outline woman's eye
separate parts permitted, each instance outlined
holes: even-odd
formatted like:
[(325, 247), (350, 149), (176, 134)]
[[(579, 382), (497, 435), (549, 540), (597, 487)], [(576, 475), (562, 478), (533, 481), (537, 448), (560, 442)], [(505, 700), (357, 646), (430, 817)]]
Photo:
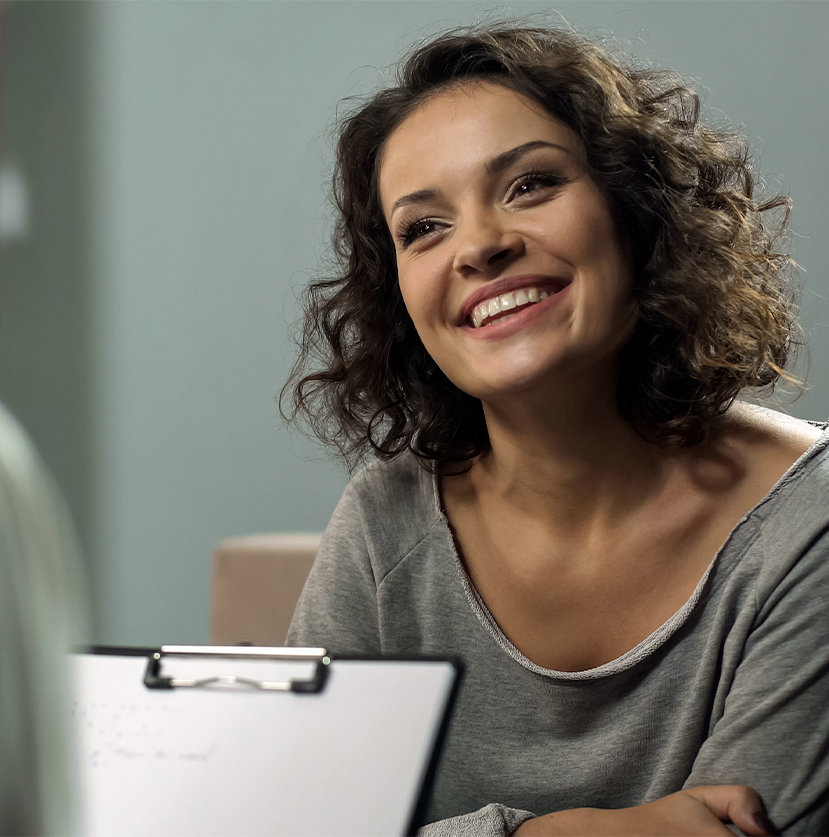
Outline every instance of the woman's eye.
[(524, 176), (518, 179), (512, 186), (508, 194), (508, 200), (512, 200), (537, 193), (545, 190), (558, 188), (565, 183), (565, 179), (559, 175), (551, 173), (532, 173)]
[(404, 248), (408, 246), (418, 239), (428, 236), (437, 230), (439, 225), (436, 221), (428, 219), (422, 219), (404, 226), (401, 237), (401, 241)]

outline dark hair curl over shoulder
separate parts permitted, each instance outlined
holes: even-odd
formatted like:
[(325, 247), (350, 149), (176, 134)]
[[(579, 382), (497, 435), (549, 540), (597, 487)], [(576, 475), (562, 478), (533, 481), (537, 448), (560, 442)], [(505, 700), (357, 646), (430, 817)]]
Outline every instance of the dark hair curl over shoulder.
[(289, 421), (302, 414), (316, 434), (353, 464), (368, 452), (389, 459), (409, 449), (430, 469), (458, 469), (489, 446), (482, 404), (453, 385), (428, 355), (407, 313), (398, 285), (394, 246), (379, 202), (377, 160), (390, 133), (427, 97), (456, 84), (485, 80), (518, 92), (570, 127), (582, 141), (589, 170), (633, 248), (639, 320), (621, 359), (617, 398), (621, 413), (642, 437), (670, 449), (704, 442), (714, 422), (744, 388), (772, 387), (784, 370), (791, 349), (799, 343), (789, 257), (777, 249), (786, 236), (790, 202), (786, 197), (756, 198), (748, 146), (744, 136), (702, 124), (698, 96), (677, 74), (613, 59), (602, 46), (566, 29), (505, 26), (452, 31), (415, 50), (398, 68), (397, 86), (378, 92), (341, 122), (333, 184), (333, 199), (338, 213), (332, 240), (336, 276), (311, 281), (304, 298), (306, 316), (297, 361), (280, 397), (281, 406), (290, 394)]

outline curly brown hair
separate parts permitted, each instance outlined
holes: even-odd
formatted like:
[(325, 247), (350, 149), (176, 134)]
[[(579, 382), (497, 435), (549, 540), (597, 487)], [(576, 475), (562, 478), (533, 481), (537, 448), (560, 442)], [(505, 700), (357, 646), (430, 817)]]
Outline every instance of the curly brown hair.
[(506, 26), (450, 31), (414, 51), (399, 67), (396, 86), (378, 92), (341, 122), (333, 183), (333, 200), (338, 212), (333, 237), (334, 276), (312, 280), (304, 295), (305, 317), (298, 359), (280, 397), (281, 407), (290, 394), (289, 421), (304, 416), (317, 436), (353, 463), (368, 453), (390, 459), (409, 449), (429, 468), (458, 468), (489, 447), (482, 404), (449, 381), (426, 351), (407, 312), (398, 286), (395, 249), (380, 206), (377, 162), (387, 139), (420, 102), (450, 86), (482, 80), (502, 85), (536, 103), (575, 132), (584, 146), (588, 169), (632, 247), (635, 264), (634, 294), (639, 306), (639, 320), (621, 358), (617, 398), (619, 410), (641, 436), (668, 449), (704, 442), (713, 424), (744, 388), (773, 388), (799, 338), (795, 320), (795, 295), (788, 256), (779, 249), (786, 240), (790, 200), (781, 196), (757, 198), (747, 142), (741, 134), (702, 124), (698, 96), (679, 75), (614, 59), (604, 47), (567, 29)]

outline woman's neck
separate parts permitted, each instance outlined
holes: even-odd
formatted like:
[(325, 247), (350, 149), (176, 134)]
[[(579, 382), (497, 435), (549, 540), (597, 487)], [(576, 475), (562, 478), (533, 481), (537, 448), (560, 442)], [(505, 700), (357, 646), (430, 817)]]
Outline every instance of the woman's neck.
[(508, 403), (484, 405), (490, 440), (490, 450), (477, 459), (469, 476), (477, 490), (493, 494), (526, 513), (535, 512), (558, 525), (578, 526), (600, 517), (609, 523), (644, 501), (661, 487), (673, 459), (656, 446), (643, 440), (619, 413), (614, 402), (605, 399), (580, 397), (556, 399), (552, 404), (548, 396), (536, 402), (527, 398), (516, 398)]

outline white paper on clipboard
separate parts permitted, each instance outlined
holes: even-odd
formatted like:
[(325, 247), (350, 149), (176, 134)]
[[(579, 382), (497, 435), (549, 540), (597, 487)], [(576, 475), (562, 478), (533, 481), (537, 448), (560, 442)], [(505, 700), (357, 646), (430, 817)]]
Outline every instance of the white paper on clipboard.
[[(150, 690), (143, 684), (148, 661), (143, 655), (72, 654), (75, 691), (72, 714), (78, 753), (83, 816), (81, 833), (90, 837), (265, 835), (300, 837), (304, 835), (404, 835), (417, 825), (415, 815), (447, 721), (460, 676), (456, 660), (333, 660), (321, 691), (309, 694), (223, 686)], [(180, 658), (169, 664), (176, 677), (195, 679), (227, 675), (266, 681), (310, 678), (315, 662), (257, 659)]]

